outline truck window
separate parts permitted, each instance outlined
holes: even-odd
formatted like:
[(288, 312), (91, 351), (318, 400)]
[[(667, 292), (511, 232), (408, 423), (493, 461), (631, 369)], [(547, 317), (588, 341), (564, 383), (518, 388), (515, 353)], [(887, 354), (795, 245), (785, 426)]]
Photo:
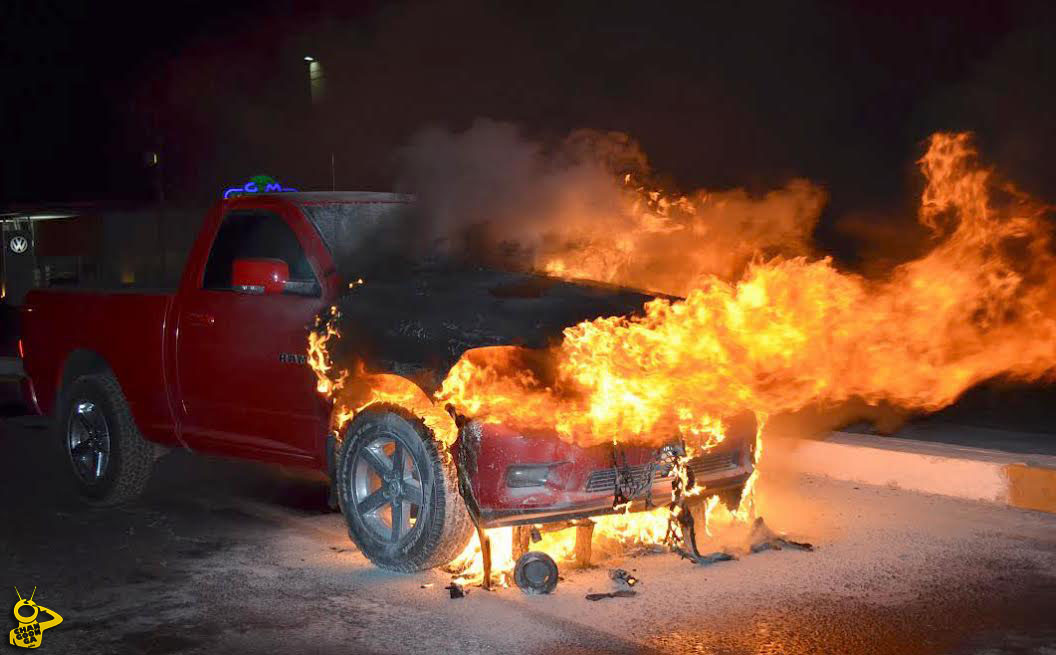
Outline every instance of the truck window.
[(203, 289), (232, 290), (232, 271), (234, 260), (244, 258), (271, 258), (285, 261), (289, 269), (292, 291), (298, 295), (319, 295), (320, 288), (304, 252), (293, 231), (282, 218), (272, 213), (239, 211), (230, 213), (223, 219), (206, 264), (202, 285)]

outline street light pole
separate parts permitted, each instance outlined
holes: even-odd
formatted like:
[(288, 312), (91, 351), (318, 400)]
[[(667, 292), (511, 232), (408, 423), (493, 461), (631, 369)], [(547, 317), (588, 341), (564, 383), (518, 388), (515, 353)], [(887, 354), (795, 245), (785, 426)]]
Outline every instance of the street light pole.
[(308, 67), (308, 74), (310, 97), (312, 105), (316, 105), (321, 104), (325, 90), (325, 77), (322, 65), (315, 57), (305, 55), (304, 59)]
[[(325, 91), (325, 75), (321, 63), (314, 57), (306, 54), (303, 58), (308, 67), (308, 75), (310, 99), (312, 105), (315, 106), (322, 103)], [(331, 189), (336, 191), (336, 177), (335, 154), (331, 150), (330, 157)]]

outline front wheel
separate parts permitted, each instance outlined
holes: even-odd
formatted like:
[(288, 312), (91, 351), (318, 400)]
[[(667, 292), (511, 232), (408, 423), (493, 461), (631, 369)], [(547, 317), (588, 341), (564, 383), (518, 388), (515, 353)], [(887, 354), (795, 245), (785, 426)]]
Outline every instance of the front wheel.
[(110, 372), (79, 377), (64, 391), (57, 426), (75, 480), (82, 495), (100, 504), (116, 504), (128, 501), (140, 495), (148, 482), (155, 458), (153, 446), (142, 437), (134, 421), (127, 401), (115, 377)]
[(458, 491), (457, 474), (449, 458), (444, 457), (422, 423), (396, 409), (383, 407), (363, 411), (351, 423), (340, 446), (337, 465), (338, 498), (352, 538), (361, 552), (376, 565), (385, 569), (403, 572), (426, 570), (448, 563), (464, 549), (471, 537), (472, 523)]

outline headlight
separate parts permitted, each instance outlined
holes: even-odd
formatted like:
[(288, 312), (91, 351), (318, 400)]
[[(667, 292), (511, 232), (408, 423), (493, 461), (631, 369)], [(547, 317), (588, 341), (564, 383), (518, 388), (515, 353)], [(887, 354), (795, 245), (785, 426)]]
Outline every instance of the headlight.
[(512, 466), (507, 468), (505, 480), (507, 487), (514, 488), (537, 487), (545, 485), (553, 464), (546, 464), (542, 465), (528, 465)]

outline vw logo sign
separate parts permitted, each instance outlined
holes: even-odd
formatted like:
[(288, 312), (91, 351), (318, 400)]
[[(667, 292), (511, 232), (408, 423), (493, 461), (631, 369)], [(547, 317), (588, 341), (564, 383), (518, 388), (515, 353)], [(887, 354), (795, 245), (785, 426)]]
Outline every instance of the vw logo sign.
[(27, 238), (23, 236), (15, 236), (10, 240), (9, 245), (11, 251), (17, 254), (21, 254), (27, 251), (29, 246), (29, 243)]

